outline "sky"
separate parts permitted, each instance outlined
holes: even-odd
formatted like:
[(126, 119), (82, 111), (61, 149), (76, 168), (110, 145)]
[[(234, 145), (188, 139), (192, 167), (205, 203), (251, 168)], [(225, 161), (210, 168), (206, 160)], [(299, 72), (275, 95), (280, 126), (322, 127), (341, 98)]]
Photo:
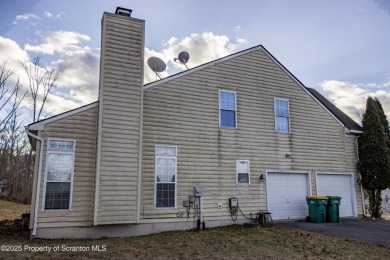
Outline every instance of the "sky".
[[(315, 88), (343, 111), (357, 121), (368, 96), (376, 97), (381, 101), (388, 119), (390, 118), (390, 0), (223, 0), (166, 0), (162, 1), (152, 0), (69, 0), (65, 1), (53, 0), (0, 0), (0, 64), (6, 61), (6, 65), (15, 71), (14, 77), (8, 82), (11, 87), (18, 77), (26, 89), (27, 79), (19, 62), (29, 62), (35, 57), (41, 57), (42, 66), (56, 69), (59, 73), (57, 85), (48, 99), (45, 116), (51, 116), (96, 101), (98, 92), (101, 20), (104, 12), (114, 13), (117, 6), (133, 9), (132, 17), (145, 20), (145, 61), (152, 56), (157, 56), (166, 62), (167, 70), (161, 74), (165, 77), (179, 72), (184, 68), (173, 61), (180, 51), (187, 51), (190, 55), (188, 68), (261, 44), (307, 87)], [(154, 74), (146, 65), (145, 70), (145, 83), (157, 80)], [(27, 98), (23, 105), (29, 106)]]

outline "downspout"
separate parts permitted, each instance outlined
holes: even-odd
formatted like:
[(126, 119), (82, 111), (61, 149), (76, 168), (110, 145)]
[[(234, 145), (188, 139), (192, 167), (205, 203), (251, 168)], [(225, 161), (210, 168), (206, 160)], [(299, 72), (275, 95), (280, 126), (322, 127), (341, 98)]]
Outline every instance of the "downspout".
[(26, 134), (33, 138), (39, 141), (40, 143), (39, 157), (38, 172), (36, 191), (35, 198), (35, 206), (33, 223), (33, 227), (32, 236), (35, 236), (36, 234), (37, 226), (37, 222), (39, 206), (39, 195), (40, 189), (42, 165), (43, 153), (43, 147), (44, 143), (43, 139), (29, 132), (28, 127), (25, 127)]

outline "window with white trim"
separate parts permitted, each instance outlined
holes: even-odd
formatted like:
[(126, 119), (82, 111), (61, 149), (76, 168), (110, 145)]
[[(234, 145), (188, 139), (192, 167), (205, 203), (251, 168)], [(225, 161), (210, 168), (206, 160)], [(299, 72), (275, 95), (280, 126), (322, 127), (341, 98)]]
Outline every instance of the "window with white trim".
[(226, 91), (220, 90), (219, 93), (219, 100), (220, 126), (223, 127), (236, 127), (236, 93), (231, 91)]
[(157, 145), (155, 148), (155, 208), (174, 208), (176, 205), (176, 185), (177, 163), (177, 148), (173, 146), (165, 146)]
[(75, 147), (75, 141), (63, 140), (57, 140), (49, 139), (48, 143), (46, 161), (45, 188), (45, 195), (44, 210), (65, 210), (70, 209), (71, 203), (71, 196), (73, 177), (74, 169)]
[(281, 99), (275, 98), (274, 102), (275, 110), (275, 126), (276, 132), (285, 133), (289, 133), (290, 131), (290, 124), (289, 105), (289, 101), (285, 99)]
[(250, 164), (249, 160), (237, 160), (236, 163), (236, 168), (237, 184), (250, 184)]

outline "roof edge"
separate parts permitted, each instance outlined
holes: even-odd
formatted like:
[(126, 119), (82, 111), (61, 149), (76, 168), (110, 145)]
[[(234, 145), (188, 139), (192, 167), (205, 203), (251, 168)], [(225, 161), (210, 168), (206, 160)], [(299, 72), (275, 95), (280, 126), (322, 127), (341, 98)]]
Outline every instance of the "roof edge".
[(96, 101), (94, 102), (69, 111), (64, 112), (60, 114), (44, 119), (34, 123), (32, 123), (27, 126), (29, 130), (40, 130), (40, 131), (44, 130), (44, 125), (73, 115), (79, 113), (97, 106), (99, 101)]
[(311, 97), (330, 115), (342, 126), (345, 128), (346, 128), (345, 124), (336, 117), (322, 102), (315, 97), (301, 81), (297, 78), (281, 63), (266, 49), (263, 47), (264, 50), (268, 57), (273, 61), (274, 61), (277, 66), (278, 66), (292, 79)]
[(264, 50), (264, 48), (261, 44), (256, 46), (252, 47), (226, 56), (197, 66), (188, 70), (177, 73), (170, 76), (166, 78), (156, 81), (144, 85), (144, 90), (146, 90), (155, 87), (159, 85), (170, 81), (181, 77), (195, 72), (212, 66), (225, 61), (232, 59), (251, 52), (259, 50)]
[(340, 109), (327, 99), (319, 92), (316, 89), (312, 88), (307, 88), (309, 92), (313, 94), (324, 106), (328, 108), (328, 110), (344, 124), (347, 130), (346, 133), (357, 134), (362, 133), (362, 127), (350, 117)]

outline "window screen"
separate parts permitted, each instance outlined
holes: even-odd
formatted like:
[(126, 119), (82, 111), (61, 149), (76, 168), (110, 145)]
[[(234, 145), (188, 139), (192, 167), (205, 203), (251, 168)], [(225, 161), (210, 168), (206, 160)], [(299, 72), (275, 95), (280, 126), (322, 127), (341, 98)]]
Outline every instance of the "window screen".
[(220, 126), (229, 127), (236, 127), (236, 93), (233, 92), (221, 91), (219, 93), (220, 121)]
[(155, 193), (156, 208), (164, 208), (175, 207), (176, 187), (176, 175), (177, 169), (176, 147), (168, 146), (156, 146), (155, 163), (156, 192)]
[(277, 132), (285, 133), (289, 133), (290, 132), (290, 128), (289, 123), (290, 125), (289, 119), (290, 121), (289, 110), (289, 102), (288, 100), (280, 99), (275, 99), (275, 127)]
[(46, 162), (47, 166), (46, 177), (46, 188), (44, 209), (55, 210), (69, 209), (70, 205), (72, 178), (74, 167), (74, 141), (50, 140), (48, 148)]

